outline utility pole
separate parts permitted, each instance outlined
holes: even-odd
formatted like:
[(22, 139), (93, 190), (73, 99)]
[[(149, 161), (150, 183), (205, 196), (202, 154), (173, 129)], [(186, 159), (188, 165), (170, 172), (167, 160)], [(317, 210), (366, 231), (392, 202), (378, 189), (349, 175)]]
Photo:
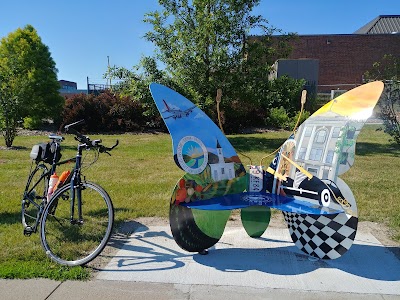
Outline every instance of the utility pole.
[[(107, 56), (108, 64), (108, 71), (109, 73), (110, 71), (110, 63), (109, 56)], [(110, 72), (109, 74), (109, 86), (111, 90), (111, 77)]]

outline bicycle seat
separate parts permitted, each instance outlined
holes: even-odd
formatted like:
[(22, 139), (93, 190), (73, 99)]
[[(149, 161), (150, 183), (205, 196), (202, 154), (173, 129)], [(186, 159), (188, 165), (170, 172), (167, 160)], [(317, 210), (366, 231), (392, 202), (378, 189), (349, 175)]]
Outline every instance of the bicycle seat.
[(64, 140), (64, 137), (54, 134), (50, 134), (48, 137), (54, 141), (60, 142)]

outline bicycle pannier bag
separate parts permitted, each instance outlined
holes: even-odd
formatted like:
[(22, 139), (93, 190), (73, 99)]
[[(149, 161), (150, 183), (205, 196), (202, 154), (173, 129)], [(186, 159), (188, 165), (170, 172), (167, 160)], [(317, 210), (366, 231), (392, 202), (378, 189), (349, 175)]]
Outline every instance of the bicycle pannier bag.
[[(56, 146), (55, 144), (51, 143), (40, 143), (38, 144), (33, 146), (30, 154), (30, 158), (35, 161), (38, 162), (42, 161), (46, 163), (52, 163)], [(60, 161), (61, 156), (60, 149), (58, 146), (56, 156), (56, 162)]]

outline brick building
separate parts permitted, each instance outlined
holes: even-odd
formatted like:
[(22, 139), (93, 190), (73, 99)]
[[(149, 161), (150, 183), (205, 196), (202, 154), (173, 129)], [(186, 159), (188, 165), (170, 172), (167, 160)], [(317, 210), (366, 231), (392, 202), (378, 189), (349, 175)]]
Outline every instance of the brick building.
[(288, 59), (311, 59), (318, 60), (319, 66), (318, 91), (329, 91), (335, 89), (349, 89), (361, 84), (363, 80), (363, 74), (372, 67), (373, 63), (381, 60), (385, 54), (390, 54), (396, 57), (400, 58), (400, 15), (390, 16), (379, 16), (352, 34), (301, 35), (298, 36), (296, 40), (292, 41), (293, 50)]

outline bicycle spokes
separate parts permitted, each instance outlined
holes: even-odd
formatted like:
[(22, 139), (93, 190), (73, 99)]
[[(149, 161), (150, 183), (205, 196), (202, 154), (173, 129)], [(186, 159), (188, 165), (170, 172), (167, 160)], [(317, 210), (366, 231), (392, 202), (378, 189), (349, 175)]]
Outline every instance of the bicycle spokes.
[[(41, 232), (42, 242), (47, 254), (56, 261), (63, 264), (72, 265), (82, 264), (94, 258), (104, 247), (110, 235), (113, 219), (112, 205), (107, 194), (102, 193), (103, 189), (99, 190), (95, 184), (83, 183), (86, 188), (81, 190), (81, 204), (82, 218), (71, 218), (71, 214), (70, 197), (66, 197), (66, 194), (70, 193), (70, 188), (66, 186), (53, 196), (52, 200), (49, 205), (44, 214), (42, 228)], [(75, 212), (79, 211), (77, 207), (78, 203), (75, 198)]]

